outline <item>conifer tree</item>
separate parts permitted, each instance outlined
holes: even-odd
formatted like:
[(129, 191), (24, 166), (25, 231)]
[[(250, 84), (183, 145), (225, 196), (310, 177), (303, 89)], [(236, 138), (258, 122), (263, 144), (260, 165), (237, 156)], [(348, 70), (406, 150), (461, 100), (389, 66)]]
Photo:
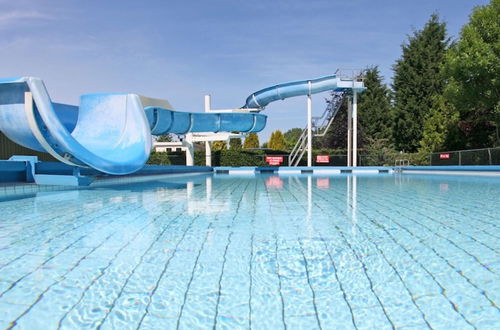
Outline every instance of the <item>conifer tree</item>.
[(392, 128), (393, 116), (392, 107), (390, 101), (390, 91), (382, 81), (378, 67), (374, 66), (365, 71), (365, 84), (368, 90), (358, 96), (359, 119), (359, 123), (363, 131), (363, 140), (369, 138), (378, 140), (383, 139), (388, 141), (392, 141)]
[(268, 147), (275, 150), (285, 150), (286, 146), (285, 139), (283, 133), (279, 130), (275, 130), (271, 135), (270, 139), (268, 143)]
[(229, 144), (230, 146), (230, 150), (241, 150), (242, 148), (242, 143), (241, 138), (231, 138)]
[(444, 80), (440, 73), (449, 41), (446, 36), (446, 23), (440, 22), (437, 15), (433, 14), (422, 30), (414, 32), (407, 44), (402, 44), (402, 56), (397, 61), (393, 68), (395, 73), (393, 82), (394, 98), (394, 116), (393, 137), (396, 149), (415, 152), (418, 148), (422, 139), (424, 120), (430, 112), (433, 105), (432, 98), (443, 93)]
[(247, 149), (248, 148), (259, 148), (259, 139), (257, 133), (252, 132), (246, 137), (244, 141), (243, 148)]

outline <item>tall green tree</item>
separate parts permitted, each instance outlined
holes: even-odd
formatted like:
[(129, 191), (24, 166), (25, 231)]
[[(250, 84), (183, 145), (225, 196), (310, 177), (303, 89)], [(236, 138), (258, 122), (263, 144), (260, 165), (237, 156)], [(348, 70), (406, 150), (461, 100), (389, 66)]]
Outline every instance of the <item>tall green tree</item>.
[(260, 143), (259, 142), (258, 134), (253, 132), (246, 137), (244, 141), (243, 148), (247, 149), (250, 148), (259, 148)]
[(459, 128), (463, 136), (462, 148), (474, 148), (489, 147), (493, 145), (500, 145), (499, 137), (500, 115), (500, 0), (492, 0), (488, 5), (476, 7), (470, 17), (470, 21), (462, 28), (459, 41), (452, 46), (447, 54), (444, 69), (445, 76), (449, 79), (445, 91), (445, 99), (454, 106), (460, 114)]
[(242, 143), (241, 138), (231, 138), (229, 144), (230, 146), (230, 150), (241, 150), (242, 148)]
[(362, 128), (363, 134), (363, 140), (372, 139), (383, 139), (388, 142), (392, 141), (392, 134), (393, 112), (390, 98), (391, 92), (384, 83), (377, 66), (366, 69), (364, 82), (367, 89), (364, 93), (360, 94), (358, 98), (359, 120), (359, 124)]
[(394, 116), (393, 137), (396, 149), (413, 152), (417, 151), (422, 139), (424, 120), (431, 110), (433, 105), (433, 97), (442, 94), (445, 83), (443, 77), (440, 73), (444, 62), (445, 54), (449, 44), (449, 40), (446, 35), (446, 23), (440, 22), (437, 15), (433, 14), (422, 30), (416, 31), (409, 38), (408, 43), (402, 45), (402, 56), (397, 61), (393, 68), (395, 74), (393, 80), (394, 102)]
[(419, 151), (426, 152), (432, 152), (457, 149), (458, 148), (458, 129), (457, 125), (459, 119), (459, 115), (455, 108), (450, 103), (446, 101), (443, 95), (436, 95), (433, 100), (433, 106), (431, 110), (424, 119), (424, 123), (421, 141)]
[(286, 146), (285, 139), (283, 133), (279, 130), (275, 130), (271, 135), (270, 139), (268, 143), (268, 147), (275, 150), (285, 150)]
[(303, 131), (303, 129), (299, 128), (294, 128), (290, 129), (284, 133), (285, 143), (286, 141), (286, 146), (288, 149), (292, 149), (294, 147)]

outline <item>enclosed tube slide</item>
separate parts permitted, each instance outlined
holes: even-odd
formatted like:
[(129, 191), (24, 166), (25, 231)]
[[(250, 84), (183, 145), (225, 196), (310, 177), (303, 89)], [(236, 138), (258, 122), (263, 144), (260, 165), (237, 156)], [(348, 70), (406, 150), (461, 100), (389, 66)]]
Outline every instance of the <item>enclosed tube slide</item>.
[(93, 168), (105, 173), (119, 175), (132, 173), (142, 168), (149, 157), (152, 146), (152, 135), (171, 133), (234, 131), (247, 132), (257, 132), (262, 130), (266, 123), (266, 116), (258, 113), (223, 113), (211, 114), (174, 111), (165, 107), (169, 102), (147, 98), (134, 94), (119, 93), (101, 94), (87, 94), (82, 96), (79, 107), (52, 102), (41, 79), (30, 77), (8, 79), (0, 79), (0, 131), (16, 143), (31, 149), (49, 153), (58, 160), (71, 165)]

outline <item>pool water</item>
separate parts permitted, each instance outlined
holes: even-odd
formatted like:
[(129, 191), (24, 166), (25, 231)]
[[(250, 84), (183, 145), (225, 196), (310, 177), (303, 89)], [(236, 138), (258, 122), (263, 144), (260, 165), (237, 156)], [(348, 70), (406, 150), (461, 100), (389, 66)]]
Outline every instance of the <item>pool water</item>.
[(407, 329), (492, 329), (500, 327), (500, 178), (377, 174), (373, 175), (291, 176), (263, 175), (257, 176), (201, 175), (72, 191), (52, 191), (8, 198), (0, 203), (0, 328), (39, 329), (113, 328), (117, 329), (226, 328), (281, 329)]

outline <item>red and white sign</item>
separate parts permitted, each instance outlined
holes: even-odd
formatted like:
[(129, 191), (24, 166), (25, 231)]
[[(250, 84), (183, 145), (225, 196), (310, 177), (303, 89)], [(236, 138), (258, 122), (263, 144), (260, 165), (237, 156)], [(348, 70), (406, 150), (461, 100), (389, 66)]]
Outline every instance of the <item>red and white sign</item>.
[(265, 184), (267, 188), (276, 189), (282, 189), (284, 185), (284, 183), (282, 179), (278, 176), (271, 176), (266, 179)]
[(284, 156), (265, 156), (265, 162), (272, 166), (277, 166), (281, 165), (284, 161)]
[(330, 181), (329, 178), (318, 178), (316, 184), (317, 182), (317, 188), (322, 189), (328, 189), (330, 185)]
[(448, 153), (441, 153), (440, 155), (439, 153), (439, 158), (442, 159), (450, 159), (450, 154)]
[(316, 163), (329, 163), (330, 161), (330, 156), (328, 155), (317, 155), (316, 158)]

